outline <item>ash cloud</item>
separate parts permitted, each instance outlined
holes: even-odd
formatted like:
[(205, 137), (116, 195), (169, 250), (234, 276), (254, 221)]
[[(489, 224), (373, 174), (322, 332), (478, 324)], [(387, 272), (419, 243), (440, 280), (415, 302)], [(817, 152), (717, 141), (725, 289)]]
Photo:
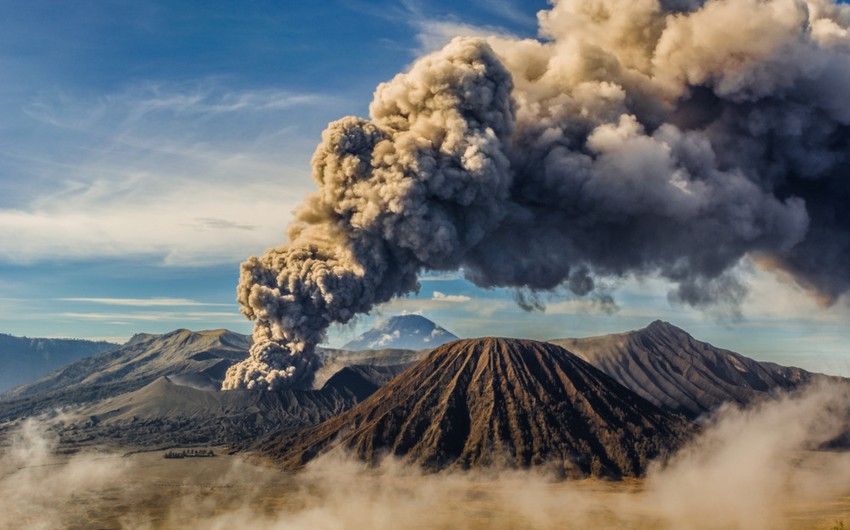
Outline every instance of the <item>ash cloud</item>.
[(250, 358), (231, 368), (222, 388), (275, 388), (307, 383), (316, 361), (313, 351), (331, 322), (345, 323), (383, 302), (418, 288), (417, 274), (424, 269), (451, 270), (459, 268), (469, 250), (496, 229), (506, 211), (513, 178), (505, 149), (514, 131), (511, 75), (488, 46), (479, 40), (461, 39), (416, 63), (411, 70), (378, 87), (370, 111), (372, 122), (350, 116), (329, 125), (312, 160), (314, 177), (320, 191), (306, 199), (288, 230), (289, 243), (243, 262), (237, 296), (245, 316), (256, 320)]
[(850, 183), (848, 161), (850, 127), (850, 6), (827, 0), (750, 0), (670, 1), (561, 0), (539, 15), (542, 40), (461, 38), (414, 63), (410, 70), (379, 86), (370, 109), (371, 120), (348, 117), (329, 125), (313, 158), (313, 176), (320, 190), (306, 199), (288, 230), (289, 242), (243, 264), (238, 293), (244, 315), (256, 320), (251, 359), (231, 370), (224, 388), (275, 388), (308, 382), (315, 361), (312, 351), (331, 322), (343, 323), (391, 298), (416, 290), (418, 272), (463, 269), (466, 277), (481, 287), (508, 287), (531, 293), (565, 288), (580, 296), (593, 296), (598, 280), (657, 274), (676, 284), (671, 301), (699, 306), (736, 305), (747, 292), (732, 270), (744, 257), (753, 256), (790, 275), (829, 305), (850, 288)]

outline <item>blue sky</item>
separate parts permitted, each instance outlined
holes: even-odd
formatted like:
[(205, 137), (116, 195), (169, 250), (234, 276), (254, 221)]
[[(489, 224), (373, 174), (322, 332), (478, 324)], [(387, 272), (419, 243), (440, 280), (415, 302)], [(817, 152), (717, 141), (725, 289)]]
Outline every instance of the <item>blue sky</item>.
[[(291, 211), (312, 188), (309, 159), (326, 123), (347, 114), (365, 115), (375, 86), (455, 34), (485, 31), (535, 37), (537, 11), (546, 7), (545, 0), (475, 0), (460, 4), (434, 0), (382, 1), (18, 2), (0, 0), (0, 67), (4, 73), (0, 101), (0, 332), (32, 336), (109, 338), (120, 342), (136, 332), (163, 332), (178, 328), (251, 330), (234, 301), (239, 262), (280, 242)], [(496, 334), (545, 339), (622, 331), (643, 326), (656, 318), (669, 320), (701, 338), (755, 357), (850, 374), (847, 304), (843, 301), (828, 310), (820, 308), (793, 284), (742, 266), (751, 288), (740, 322), (667, 303), (668, 286), (656, 279), (628, 280), (613, 287), (619, 310), (610, 316), (588, 302), (551, 295), (545, 312), (526, 313), (517, 307), (509, 290), (480, 290), (456, 275), (423, 277), (420, 294), (393, 302), (351, 325), (332, 330), (329, 341), (336, 345), (381, 318), (406, 311), (421, 312), (461, 336)]]

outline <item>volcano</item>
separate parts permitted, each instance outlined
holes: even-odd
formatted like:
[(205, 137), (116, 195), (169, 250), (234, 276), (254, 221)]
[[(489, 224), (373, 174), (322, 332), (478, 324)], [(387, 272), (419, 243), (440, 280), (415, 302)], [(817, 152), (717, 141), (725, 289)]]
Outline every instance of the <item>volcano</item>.
[(320, 454), (338, 447), (374, 465), (386, 454), (431, 470), (453, 468), (548, 466), (568, 476), (641, 476), (650, 460), (670, 453), (688, 437), (692, 428), (683, 418), (666, 412), (627, 389), (585, 361), (558, 346), (534, 341), (497, 338), (457, 340), (438, 348), (353, 409), (310, 428), (267, 436), (257, 447), (289, 468), (298, 468)]
[(562, 339), (550, 341), (575, 353), (625, 386), (663, 409), (694, 418), (712, 411), (724, 403), (744, 405), (775, 394), (791, 390), (814, 380), (828, 378), (799, 368), (782, 366), (774, 363), (757, 361), (731, 351), (719, 348), (697, 340), (683, 330), (667, 322), (655, 321), (645, 328), (624, 333), (579, 339)]
[(395, 349), (403, 349), (412, 350), (431, 349), (459, 338), (455, 335), (423, 316), (412, 314), (392, 317), (378, 324), (370, 330), (362, 334), (356, 339), (349, 342), (342, 346), (342, 350)]

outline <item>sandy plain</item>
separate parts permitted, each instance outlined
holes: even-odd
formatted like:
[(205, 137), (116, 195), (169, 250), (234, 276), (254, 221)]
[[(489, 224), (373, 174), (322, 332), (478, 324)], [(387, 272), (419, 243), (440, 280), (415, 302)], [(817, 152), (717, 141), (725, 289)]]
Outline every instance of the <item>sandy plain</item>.
[[(705, 499), (705, 513), (689, 504), (688, 513), (678, 513), (643, 480), (612, 481), (594, 480), (559, 482), (538, 473), (512, 472), (485, 475), (455, 474), (424, 475), (401, 466), (390, 466), (378, 472), (368, 471), (350, 460), (329, 458), (299, 474), (286, 473), (263, 461), (225, 454), (222, 448), (213, 448), (217, 456), (209, 458), (164, 459), (164, 451), (117, 454), (94, 453), (51, 457), (33, 465), (9, 466), (9, 458), (0, 480), (0, 528), (141, 529), (226, 528), (303, 529), (413, 529), (698, 528), (745, 528), (833, 529), (841, 521), (850, 522), (850, 483), (841, 495), (815, 496), (796, 502), (792, 495), (777, 500), (770, 513), (761, 513), (763, 505), (737, 519), (711, 513), (712, 499)], [(815, 452), (791, 456), (808, 473), (816, 475), (831, 468), (837, 453)]]

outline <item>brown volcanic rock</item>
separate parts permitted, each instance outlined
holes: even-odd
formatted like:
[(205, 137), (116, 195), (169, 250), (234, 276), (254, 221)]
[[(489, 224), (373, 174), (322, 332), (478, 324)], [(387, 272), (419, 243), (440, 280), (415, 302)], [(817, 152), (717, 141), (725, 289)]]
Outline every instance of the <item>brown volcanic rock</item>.
[(518, 467), (544, 465), (555, 466), (569, 475), (640, 476), (651, 459), (673, 450), (685, 439), (692, 428), (679, 417), (667, 414), (572, 354), (556, 345), (526, 340), (487, 338), (455, 341), (435, 349), (427, 358), (401, 374), (358, 406), (319, 425), (296, 432), (269, 436), (259, 447), (293, 469), (332, 447), (343, 447), (372, 464), (387, 453), (434, 470), (450, 467), (505, 466)]
[(693, 417), (712, 411), (727, 401), (743, 405), (778, 392), (790, 390), (818, 378), (827, 377), (798, 368), (757, 361), (731, 351), (719, 348), (695, 339), (683, 330), (664, 321), (655, 321), (645, 328), (625, 333), (579, 339), (561, 339), (549, 341), (573, 352), (628, 388), (665, 410)]

